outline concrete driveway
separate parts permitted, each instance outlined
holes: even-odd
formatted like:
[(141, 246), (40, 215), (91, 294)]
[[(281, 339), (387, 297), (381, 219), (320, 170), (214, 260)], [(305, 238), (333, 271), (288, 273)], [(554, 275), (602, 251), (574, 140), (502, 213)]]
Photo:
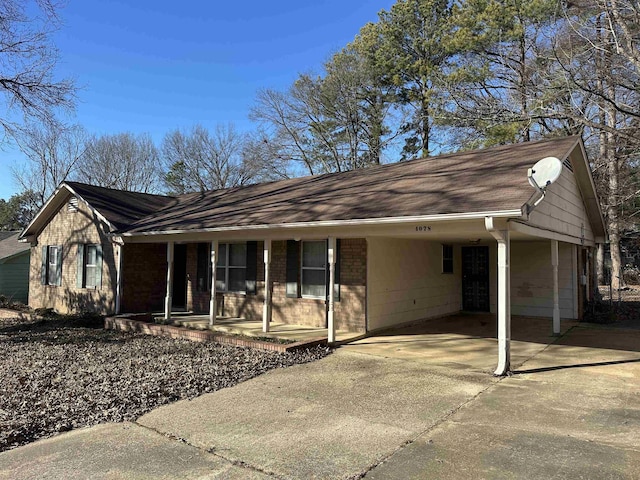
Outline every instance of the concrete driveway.
[(514, 326), (515, 375), (498, 380), (487, 373), (495, 363), (495, 341), (489, 337), (492, 327), (477, 316), (453, 326), (433, 321), (421, 331), (411, 329), (341, 347), (336, 353), (320, 361), (271, 372), (237, 386), (156, 409), (132, 424), (105, 425), (73, 432), (0, 454), (0, 478), (361, 478), (605, 478), (640, 478), (640, 331), (573, 326), (554, 344), (549, 346), (548, 324)]

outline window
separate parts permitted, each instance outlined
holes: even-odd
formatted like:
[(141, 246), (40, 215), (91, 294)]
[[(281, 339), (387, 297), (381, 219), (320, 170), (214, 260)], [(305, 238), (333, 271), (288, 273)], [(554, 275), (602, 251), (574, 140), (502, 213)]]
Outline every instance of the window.
[(76, 284), (77, 288), (100, 288), (102, 277), (102, 246), (98, 244), (79, 244), (77, 254), (77, 280)]
[(302, 248), (301, 277), (301, 293), (303, 297), (320, 298), (326, 298), (326, 292), (327, 246), (326, 241), (302, 241)]
[(58, 285), (59, 269), (58, 246), (48, 246), (48, 254), (47, 283), (49, 285)]
[(442, 245), (442, 273), (453, 273), (453, 245)]
[(216, 267), (216, 290), (223, 292), (246, 292), (247, 243), (223, 243), (218, 245), (218, 257)]
[(95, 288), (97, 285), (96, 279), (97, 261), (97, 245), (86, 245), (85, 260), (85, 288)]

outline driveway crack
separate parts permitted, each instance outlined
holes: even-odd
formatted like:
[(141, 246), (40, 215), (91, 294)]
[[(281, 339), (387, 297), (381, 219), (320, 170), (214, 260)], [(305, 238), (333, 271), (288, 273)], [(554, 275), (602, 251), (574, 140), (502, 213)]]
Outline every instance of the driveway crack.
[(268, 476), (272, 477), (279, 480), (285, 480), (285, 478), (271, 471), (266, 470), (241, 460), (228, 458), (215, 449), (215, 447), (205, 448), (191, 443), (188, 439), (169, 433), (167, 433), (152, 427), (138, 423), (137, 421), (133, 421), (132, 423), (139, 427), (143, 428), (154, 433), (189, 446), (207, 454), (212, 455), (225, 461), (232, 465)]

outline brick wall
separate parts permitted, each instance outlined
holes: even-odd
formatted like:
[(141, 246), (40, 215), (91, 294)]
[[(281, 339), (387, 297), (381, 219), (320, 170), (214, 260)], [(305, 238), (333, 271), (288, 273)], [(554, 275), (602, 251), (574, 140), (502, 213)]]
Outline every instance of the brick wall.
[[(366, 241), (362, 239), (342, 239), (341, 243), (340, 262), (341, 279), (340, 300), (335, 303), (335, 313), (336, 327), (339, 329), (360, 332), (365, 330), (366, 302)], [(286, 241), (273, 241), (272, 248), (271, 277), (272, 281), (272, 320), (278, 322), (322, 327), (326, 326), (326, 303), (323, 299), (290, 298), (286, 296)], [(246, 318), (252, 320), (261, 320), (264, 298), (264, 278), (263, 243), (258, 241), (257, 256), (257, 294), (244, 294), (230, 293), (218, 294), (218, 315)], [(197, 244), (188, 244), (187, 249), (187, 308), (200, 313), (208, 312), (210, 292), (196, 292), (197, 254)]]
[(130, 313), (141, 312), (164, 311), (164, 300), (166, 293), (166, 281), (167, 265), (166, 256), (167, 248), (165, 243), (136, 244), (128, 243), (123, 246), (122, 290), (121, 311)]
[[(58, 211), (37, 237), (37, 244), (31, 248), (31, 254), (29, 278), (29, 305), (34, 308), (52, 308), (61, 313), (67, 313), (85, 311), (94, 311), (106, 314), (114, 311), (115, 297), (116, 272), (113, 245), (107, 235), (108, 228), (105, 223), (95, 216), (83, 202), (79, 202), (77, 212), (71, 212), (66, 209), (69, 196)], [(101, 244), (103, 249), (102, 283), (100, 288), (77, 288), (77, 253), (79, 244)], [(49, 245), (62, 245), (62, 277), (60, 286), (41, 285), (42, 247)]]

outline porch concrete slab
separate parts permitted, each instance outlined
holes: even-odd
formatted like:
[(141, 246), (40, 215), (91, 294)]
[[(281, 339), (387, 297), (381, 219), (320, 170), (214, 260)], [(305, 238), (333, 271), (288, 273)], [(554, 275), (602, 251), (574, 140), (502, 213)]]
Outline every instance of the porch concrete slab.
[[(174, 317), (175, 322), (191, 328), (202, 329), (210, 329), (215, 331), (237, 335), (243, 335), (255, 337), (264, 337), (277, 338), (294, 341), (310, 341), (318, 339), (327, 339), (329, 331), (325, 328), (275, 322), (270, 323), (270, 332), (262, 332), (262, 321), (252, 321), (241, 318), (222, 317), (218, 317), (215, 324), (211, 328), (209, 325), (209, 319), (207, 315), (188, 315)], [(357, 333), (340, 330), (336, 330), (336, 340), (339, 342), (346, 342), (361, 337), (362, 333)]]
[[(420, 359), (434, 366), (444, 366), (460, 370), (469, 370), (487, 373), (493, 373), (497, 363), (497, 322), (495, 316), (491, 315), (460, 314), (426, 321), (402, 328), (393, 329), (358, 340), (349, 343), (347, 347), (351, 351), (390, 358)], [(513, 317), (512, 322), (511, 363), (515, 368), (531, 358), (557, 339), (552, 332), (551, 319), (545, 319), (526, 317)], [(565, 332), (578, 323), (564, 320), (561, 325), (561, 333)]]
[(238, 461), (283, 478), (346, 478), (365, 470), (433, 426), (497, 380), (489, 375), (445, 368), (436, 368), (420, 360), (392, 359), (354, 353), (346, 349), (339, 349), (336, 353), (320, 361), (271, 372), (232, 388), (162, 407), (140, 418), (139, 423), (152, 429), (186, 440), (189, 444), (218, 453), (229, 460)]
[(91, 428), (77, 430), (36, 442), (20, 448), (0, 453), (0, 480), (58, 479), (62, 480), (107, 479), (111, 480), (126, 479), (247, 479), (259, 480), (269, 478), (260, 472), (234, 465), (230, 462), (211, 454), (131, 423), (102, 424)]
[(471, 403), (464, 406), (446, 421), (401, 450), (366, 475), (367, 479), (414, 479), (432, 478), (455, 479), (498, 478), (537, 478), (640, 479), (640, 389), (637, 382), (640, 377), (640, 332), (615, 332), (600, 328), (574, 327), (552, 345), (524, 364), (513, 376), (506, 378), (481, 394)]

